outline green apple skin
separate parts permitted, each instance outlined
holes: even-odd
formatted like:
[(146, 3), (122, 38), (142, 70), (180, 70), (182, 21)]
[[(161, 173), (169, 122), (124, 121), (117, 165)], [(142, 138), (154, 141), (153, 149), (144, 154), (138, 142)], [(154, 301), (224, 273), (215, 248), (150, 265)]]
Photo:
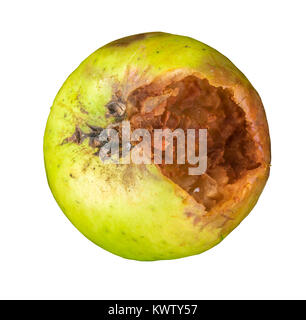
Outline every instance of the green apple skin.
[[(268, 128), (263, 108), (259, 96), (244, 75), (225, 57), (217, 51), (198, 41), (187, 37), (158, 32), (132, 36), (115, 41), (97, 50), (81, 63), (79, 67), (69, 76), (55, 98), (46, 126), (44, 138), (44, 158), (48, 182), (55, 199), (62, 210), (75, 227), (90, 240), (102, 248), (122, 257), (138, 260), (150, 260), (173, 259), (198, 254), (216, 245), (244, 219), (256, 203), (269, 175), (270, 151)], [(232, 89), (235, 99), (244, 98), (241, 107), (249, 114), (251, 120), (256, 118), (257, 134), (263, 150), (264, 165), (241, 191), (243, 198), (230, 204), (225, 204), (216, 211), (205, 214), (203, 207), (199, 204), (182, 189), (163, 176), (155, 165), (104, 164), (96, 155), (86, 139), (82, 144), (62, 143), (64, 139), (72, 135), (77, 125), (84, 131), (88, 130), (87, 124), (104, 127), (113, 121), (105, 116), (106, 106), (119, 86), (126, 95), (132, 90), (168, 74), (182, 76), (193, 74), (206, 78), (213, 85)]]

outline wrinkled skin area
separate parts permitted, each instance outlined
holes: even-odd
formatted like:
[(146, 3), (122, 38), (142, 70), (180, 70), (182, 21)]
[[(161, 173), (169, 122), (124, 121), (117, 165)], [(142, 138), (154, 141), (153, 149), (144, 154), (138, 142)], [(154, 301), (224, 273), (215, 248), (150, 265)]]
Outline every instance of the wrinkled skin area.
[[(44, 139), (44, 150), (45, 164), (49, 185), (57, 202), (70, 221), (89, 239), (106, 250), (129, 259), (144, 260), (173, 259), (201, 253), (217, 244), (244, 219), (256, 203), (269, 175), (270, 155), (270, 144), (268, 128), (263, 107), (259, 96), (243, 74), (226, 58), (217, 51), (202, 43), (190, 38), (162, 33), (149, 33), (129, 37), (115, 41), (99, 49), (87, 58), (68, 78), (55, 98), (47, 123)], [(248, 126), (248, 132), (256, 146), (256, 161), (261, 165), (246, 172), (237, 184), (230, 185), (225, 194), (226, 201), (222, 201), (208, 210), (202, 203), (193, 197), (183, 188), (164, 175), (160, 167), (153, 165), (127, 165), (105, 164), (94, 154), (95, 150), (86, 139), (79, 143), (62, 143), (74, 134), (77, 127), (85, 133), (90, 131), (88, 125), (100, 127), (105, 127), (115, 120), (107, 116), (105, 106), (115, 98), (126, 102), (132, 93), (139, 88), (154, 83), (161, 88), (191, 76), (207, 80), (211, 86), (228, 90), (234, 100), (244, 113)]]

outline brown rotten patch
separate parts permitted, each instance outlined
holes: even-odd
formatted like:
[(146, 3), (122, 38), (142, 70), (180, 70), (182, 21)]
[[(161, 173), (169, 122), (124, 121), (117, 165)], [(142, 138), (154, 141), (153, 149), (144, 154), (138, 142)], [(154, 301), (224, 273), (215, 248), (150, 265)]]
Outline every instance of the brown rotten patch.
[[(200, 79), (195, 76), (188, 76), (178, 81), (174, 81), (163, 87), (155, 83), (136, 89), (129, 95), (127, 103), (128, 116), (132, 128), (147, 128), (153, 137), (153, 129), (183, 129), (186, 134), (187, 129), (207, 129), (207, 148), (208, 164), (207, 171), (199, 176), (190, 176), (187, 169), (191, 166), (185, 158), (185, 164), (177, 164), (176, 151), (175, 145), (173, 152), (174, 164), (167, 164), (163, 163), (159, 166), (163, 174), (189, 193), (198, 202), (203, 204), (208, 211), (221, 201), (226, 200), (227, 194), (226, 190), (228, 186), (232, 185), (245, 176), (247, 172), (261, 166), (261, 160), (256, 151), (258, 147), (249, 132), (245, 113), (233, 100), (230, 91), (222, 88), (210, 85), (206, 79)], [(152, 139), (152, 155), (154, 152), (154, 143)], [(187, 150), (187, 144), (184, 149)]]

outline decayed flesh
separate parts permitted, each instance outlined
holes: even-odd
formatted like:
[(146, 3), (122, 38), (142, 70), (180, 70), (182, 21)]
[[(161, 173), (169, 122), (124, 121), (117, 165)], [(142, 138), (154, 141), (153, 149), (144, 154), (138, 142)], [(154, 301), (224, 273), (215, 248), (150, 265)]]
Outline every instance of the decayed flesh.
[[(177, 164), (175, 147), (174, 150), (174, 164), (163, 164), (159, 165), (163, 174), (169, 178), (193, 196), (196, 201), (202, 204), (209, 210), (224, 198), (223, 190), (229, 184), (233, 184), (244, 176), (247, 171), (255, 169), (261, 165), (256, 155), (256, 145), (249, 133), (244, 111), (233, 101), (230, 92), (222, 88), (217, 88), (209, 84), (207, 80), (202, 80), (194, 76), (187, 76), (182, 80), (172, 83), (160, 91), (156, 86), (148, 86), (137, 89), (129, 96), (129, 104), (134, 107), (129, 109), (129, 117), (132, 128), (145, 128), (152, 132), (158, 128), (174, 130), (180, 128), (184, 130), (191, 129), (207, 129), (207, 171), (199, 176), (193, 176), (188, 174), (189, 163), (183, 164)], [(152, 140), (152, 155), (154, 150), (154, 144)]]

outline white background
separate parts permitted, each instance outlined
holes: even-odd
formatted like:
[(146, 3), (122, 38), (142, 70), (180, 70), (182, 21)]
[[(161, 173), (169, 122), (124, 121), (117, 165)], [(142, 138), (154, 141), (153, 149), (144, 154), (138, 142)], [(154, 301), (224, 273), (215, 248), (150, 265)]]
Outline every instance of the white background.
[[(156, 299), (254, 299), (306, 298), (306, 267), (305, 152), (306, 106), (305, 88), (306, 82), (305, 1), (244, 1), (191, 1), (131, 1), (64, 1), (2, 1), (0, 7), (0, 55), (1, 149), (0, 166), (1, 170), (0, 245), (0, 298), (5, 299)], [(107, 252), (93, 244), (78, 232), (59, 209), (47, 185), (43, 162), (43, 134), (50, 107), (57, 92), (66, 78), (84, 58), (99, 47), (119, 37), (150, 31), (162, 31), (190, 36), (210, 45), (223, 53), (244, 72), (260, 94), (265, 106), (270, 127), (272, 146), (272, 165), (270, 179), (255, 209), (221, 244), (201, 255), (171, 261), (141, 262), (126, 260)]]

